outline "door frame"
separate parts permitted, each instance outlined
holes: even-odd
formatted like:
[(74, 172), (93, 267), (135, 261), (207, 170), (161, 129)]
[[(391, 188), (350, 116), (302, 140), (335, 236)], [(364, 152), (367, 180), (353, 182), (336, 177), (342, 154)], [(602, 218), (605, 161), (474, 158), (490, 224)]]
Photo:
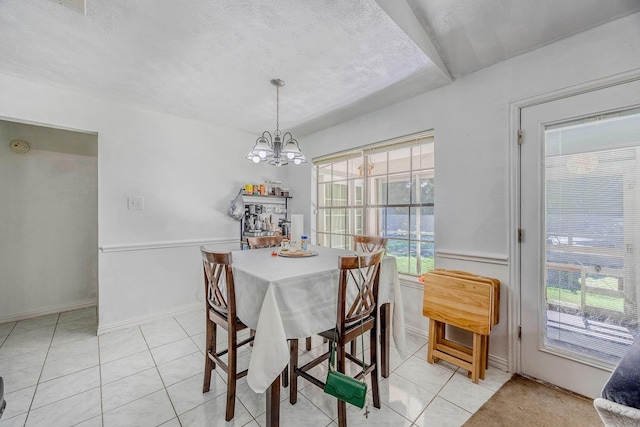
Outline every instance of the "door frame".
[[(520, 141), (521, 113), (522, 109), (597, 90), (634, 81), (640, 80), (640, 68), (632, 71), (618, 74), (559, 89), (525, 98), (520, 99), (509, 103), (509, 134), (508, 138), (509, 150), (509, 228), (508, 233), (509, 245), (509, 269), (510, 291), (508, 301), (508, 337), (509, 373), (522, 373), (520, 332), (521, 318), (521, 284), (520, 280), (521, 268), (521, 253), (518, 238), (518, 230), (521, 225)], [(527, 238), (525, 229), (522, 239)]]

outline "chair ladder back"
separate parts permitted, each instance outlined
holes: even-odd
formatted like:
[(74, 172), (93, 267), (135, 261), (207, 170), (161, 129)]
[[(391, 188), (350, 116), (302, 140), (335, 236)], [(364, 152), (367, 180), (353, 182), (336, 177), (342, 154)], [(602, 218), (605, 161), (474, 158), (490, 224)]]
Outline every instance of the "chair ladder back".
[[(207, 306), (219, 313), (225, 314), (231, 318), (235, 318), (235, 301), (234, 282), (231, 253), (209, 252), (201, 248), (203, 262), (205, 289), (207, 300)], [(225, 287), (224, 292), (221, 287), (223, 275)]]
[(386, 250), (387, 238), (378, 236), (371, 236), (355, 235), (353, 237), (354, 245), (354, 249), (361, 252), (370, 253), (376, 252), (381, 249)]
[[(366, 273), (361, 276), (360, 275), (357, 270), (350, 270), (348, 272), (348, 279), (353, 281), (355, 287), (356, 282), (360, 288), (356, 297), (346, 314), (346, 320), (348, 324), (352, 320), (356, 320), (369, 315), (375, 306), (375, 299), (373, 294), (372, 283), (370, 280), (366, 280)], [(359, 277), (365, 279), (358, 282)], [(372, 271), (371, 266), (366, 270)]]
[[(348, 324), (367, 317), (375, 311), (377, 302), (379, 275), (379, 267), (383, 252), (381, 249), (380, 251), (370, 254), (340, 258), (341, 262), (340, 267), (341, 271), (340, 290), (339, 297), (342, 298), (339, 302), (339, 307), (344, 307), (344, 322)], [(346, 310), (346, 302), (347, 288), (350, 282), (356, 288), (360, 287), (354, 300), (351, 304), (348, 310)], [(343, 318), (339, 317), (339, 321)]]
[(280, 246), (283, 236), (281, 235), (277, 235), (275, 236), (271, 236), (247, 237), (247, 243), (250, 249), (255, 249), (276, 247)]

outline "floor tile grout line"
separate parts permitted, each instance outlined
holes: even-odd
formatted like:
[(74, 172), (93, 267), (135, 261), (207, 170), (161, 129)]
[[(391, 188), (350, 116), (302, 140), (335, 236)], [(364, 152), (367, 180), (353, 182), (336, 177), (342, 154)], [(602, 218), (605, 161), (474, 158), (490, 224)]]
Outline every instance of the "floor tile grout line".
[(4, 345), (5, 341), (6, 341), (13, 331), (18, 323), (16, 320), (11, 328), (11, 329), (7, 335), (5, 336), (0, 344), (0, 348)]
[[(36, 410), (50, 405), (61, 401), (68, 398), (74, 397), (91, 390), (92, 390), (97, 388), (101, 386), (97, 386), (86, 390), (70, 395), (60, 399), (49, 402), (36, 408), (30, 408), (30, 410)], [(38, 387), (43, 384), (45, 384), (49, 382), (58, 380), (68, 376), (93, 369), (97, 367), (99, 370), (99, 365), (95, 365), (97, 366), (92, 366), (78, 371), (67, 374), (46, 381), (40, 382), (40, 380), (37, 384)], [(35, 399), (35, 391), (34, 393), (34, 401)]]
[[(157, 369), (157, 365), (155, 365), (155, 361), (152, 354), (147, 342), (141, 329), (140, 331), (145, 341), (145, 345), (147, 346), (147, 350), (144, 350), (149, 352), (151, 356), (154, 361), (154, 366), (144, 370), (127, 376), (120, 379), (129, 378), (134, 375), (141, 374), (139, 373), (149, 371), (155, 368), (163, 384), (162, 388), (154, 391), (143, 396), (141, 396), (133, 400), (126, 403), (113, 408), (106, 412), (106, 413), (110, 412), (127, 405), (147, 397), (162, 390), (166, 392), (168, 398), (168, 391), (167, 391), (161, 376)], [(104, 421), (104, 416), (105, 412), (102, 403), (102, 385), (101, 387), (101, 404), (103, 423)], [(106, 384), (107, 385), (112, 384), (120, 380), (119, 380)], [(140, 324), (135, 327), (140, 328)], [(175, 414), (175, 407), (174, 412)], [(124, 356), (127, 357), (129, 356)], [(115, 359), (118, 360), (120, 359)], [(110, 363), (112, 362), (107, 362)], [(172, 405), (173, 407), (173, 402)]]
[[(417, 420), (424, 411), (426, 411), (428, 407), (432, 404), (436, 397), (438, 397), (466, 412), (469, 413), (471, 412), (464, 408), (440, 395), (442, 391), (446, 386), (454, 377), (456, 375), (459, 368), (457, 368), (453, 371), (441, 366), (439, 366), (436, 364), (429, 364), (435, 366), (439, 368), (452, 374), (446, 382), (440, 387), (438, 391), (419, 415), (416, 419)], [(398, 374), (402, 378), (421, 388), (423, 388), (420, 385), (415, 383), (409, 379), (405, 378)], [(411, 358), (415, 356), (415, 353), (405, 359), (403, 362), (396, 370)], [(415, 420), (409, 420), (415, 425)], [(490, 390), (494, 393), (496, 391)], [(429, 390), (424, 389), (428, 392)]]
[[(411, 420), (404, 415), (396, 411), (390, 406), (386, 404), (381, 402), (381, 405), (383, 405), (406, 420), (410, 422), (412, 426), (415, 425), (415, 422), (419, 417), (435, 399), (437, 396), (445, 400), (443, 397), (428, 390), (424, 389), (426, 391), (434, 395), (429, 401), (423, 410), (418, 415), (415, 420)], [(407, 358), (395, 369), (393, 369), (390, 373), (394, 373), (397, 368), (403, 364), (410, 358), (414, 356), (424, 348), (426, 344), (418, 348), (414, 353), (408, 352)], [(330, 418), (331, 420), (329, 426), (338, 418), (331, 419), (330, 417), (330, 416), (319, 407), (312, 402), (310, 398), (306, 397), (300, 388), (300, 393), (314, 406), (319, 409), (321, 413), (325, 414), (326, 416)], [(454, 374), (456, 373), (457, 369), (453, 371), (439, 366), (441, 368)], [(389, 378), (381, 378), (380, 383), (386, 380)], [(445, 384), (445, 385), (453, 378), (453, 374)], [(367, 349), (366, 348), (358, 353), (360, 354)], [(459, 408), (467, 412), (464, 408)], [(444, 384), (443, 386), (439, 391), (444, 388)], [(422, 387), (416, 384), (418, 387), (422, 388)], [(400, 376), (401, 379), (405, 377)], [(459, 406), (454, 404), (454, 405), (459, 407)], [(450, 403), (453, 403), (446, 400)]]
[[(53, 340), (55, 336), (55, 332), (60, 324), (59, 321), (61, 313), (58, 313), (58, 316), (49, 347), (43, 363), (43, 367), (36, 385), (30, 406), (27, 412), (27, 419), (25, 419), (25, 425), (29, 415), (32, 410), (36, 410), (52, 404), (54, 404), (68, 398), (70, 398), (94, 389), (99, 387), (90, 388), (91, 389), (80, 392), (52, 402), (50, 402), (37, 408), (33, 408), (33, 402), (35, 401), (35, 397), (40, 385), (48, 382), (57, 380), (61, 378), (91, 369), (98, 367), (100, 370), (99, 357), (99, 344), (97, 348), (98, 352), (98, 364), (95, 366), (88, 367), (79, 371), (74, 372), (70, 373), (45, 381), (41, 381), (42, 375), (43, 370), (44, 372), (44, 366), (48, 357), (48, 354), (54, 344), (53, 345)], [(88, 420), (89, 419), (78, 422), (80, 423)]]
[(190, 339), (191, 337), (191, 336), (185, 328), (175, 316), (172, 317), (179, 326), (185, 333)]
[[(75, 310), (70, 310), (58, 313), (59, 314), (61, 315), (65, 313), (70, 313), (70, 312), (87, 310), (88, 312), (88, 309), (93, 309), (96, 315), (95, 318), (96, 326), (97, 324), (97, 303), (96, 305), (87, 307), (81, 309)], [(67, 320), (59, 321), (58, 323), (62, 325), (74, 322), (80, 321), (82, 319), (75, 319), (71, 320)]]
[(101, 425), (104, 426), (104, 416), (103, 393), (103, 388), (102, 369), (102, 365), (100, 347), (100, 337), (101, 336), (97, 335), (98, 340), (97, 344), (98, 350), (98, 361), (100, 385), (100, 409)]
[[(298, 393), (300, 395), (306, 400), (313, 406), (317, 408), (320, 412), (320, 413), (324, 415), (330, 420), (328, 425), (329, 425), (334, 422), (333, 421), (337, 420), (338, 415), (337, 414), (335, 418), (332, 418), (330, 414), (328, 414), (324, 411), (318, 406), (308, 397), (304, 395), (300, 389), (299, 388)], [(287, 399), (285, 397), (285, 402), (289, 403)], [(309, 383), (309, 385), (314, 385), (311, 383)], [(303, 379), (304, 381), (304, 378), (300, 378)]]
[[(428, 409), (431, 404), (433, 404), (436, 398), (439, 398), (453, 405), (467, 413), (473, 416), (473, 413), (469, 411), (464, 408), (440, 395), (440, 393), (457, 373), (459, 368), (456, 368), (456, 370), (452, 371), (452, 375), (438, 391), (425, 407), (418, 415), (415, 420), (410, 420), (412, 426), (416, 425), (416, 422), (424, 412)], [(411, 382), (411, 381), (399, 375), (402, 378), (406, 380)], [(412, 383), (421, 388), (421, 386), (412, 382)], [(423, 388), (425, 390), (433, 394), (434, 393)], [(440, 367), (444, 370), (445, 368)], [(407, 361), (409, 358), (407, 356)], [(396, 371), (394, 370), (392, 373)], [(397, 369), (400, 367), (396, 368)]]
[[(24, 425), (26, 426), (30, 416), (31, 412), (32, 405), (39, 387), (40, 382), (44, 369), (47, 360), (49, 356), (49, 352), (51, 348), (53, 337), (55, 334), (55, 330), (57, 327), (60, 315), (58, 312), (54, 328), (46, 353), (42, 366), (40, 373), (36, 382), (36, 387), (27, 411), (27, 415)], [(16, 325), (17, 327), (17, 322)]]
[[(54, 346), (53, 339), (55, 336), (55, 332), (57, 331), (60, 324), (60, 317), (59, 313), (54, 326), (52, 338), (49, 341), (48, 346), (46, 350), (45, 356), (37, 383), (35, 384), (36, 388), (34, 391), (34, 395), (31, 399), (31, 403), (25, 419), (25, 424), (28, 419), (28, 415), (32, 410), (33, 403), (35, 399), (35, 395), (37, 391), (41, 384), (73, 374), (77, 372), (66, 374), (56, 378), (43, 382), (41, 382), (42, 377), (44, 370), (45, 363), (50, 360), (52, 347)], [(468, 414), (473, 414), (473, 412), (469, 411), (455, 403), (450, 401), (444, 397), (440, 394), (446, 386), (450, 383), (453, 378), (456, 378), (455, 375), (463, 375), (457, 372), (461, 370), (458, 368), (452, 370), (447, 367), (437, 365), (439, 368), (452, 374), (448, 379), (445, 384), (441, 387), (435, 395), (417, 417), (416, 420), (420, 417), (429, 406), (433, 404), (435, 397), (439, 397), (444, 401), (454, 406)], [(142, 336), (145, 341), (146, 350), (143, 350), (137, 353), (141, 353), (144, 351), (149, 351), (150, 354), (154, 363), (154, 365), (163, 385), (163, 388), (168, 396), (168, 390), (165, 381), (160, 374), (157, 363), (151, 352), (147, 338), (142, 331), (138, 324), (138, 329)], [(104, 384), (102, 384), (102, 369), (101, 371), (102, 363), (101, 356), (99, 351), (100, 347), (100, 341), (99, 338), (97, 343), (98, 351), (98, 365), (100, 378), (101, 408), (101, 415), (103, 423), (104, 421), (104, 414), (102, 411), (103, 408), (102, 403), (102, 388)], [(409, 357), (405, 359), (395, 368), (390, 372), (397, 374), (396, 370), (412, 357), (415, 356), (419, 360), (424, 361), (424, 357), (420, 354), (420, 355), (417, 354), (421, 352), (422, 348), (419, 348), (414, 352), (409, 353)], [(182, 329), (194, 344), (198, 347), (198, 351), (202, 352), (196, 344), (194, 336), (200, 334), (189, 335), (184, 328), (180, 323), (174, 316), (173, 320), (177, 322)], [(492, 394), (497, 391), (489, 388), (482, 384), (478, 384), (484, 389), (489, 391)], [(305, 398), (311, 402), (313, 406), (319, 409), (324, 415), (324, 412), (313, 403), (310, 399), (305, 397)], [(182, 423), (177, 415), (174, 406), (174, 412), (176, 415), (176, 419), (181, 426)], [(238, 398), (238, 400), (243, 407), (248, 410), (244, 402)], [(17, 326), (17, 321), (13, 326), (10, 334), (14, 331)], [(253, 417), (252, 418), (253, 421), (249, 421), (249, 424), (254, 421), (259, 424), (257, 418)], [(93, 368), (89, 367), (78, 371), (81, 372)], [(407, 419), (402, 413), (395, 412), (404, 418)], [(148, 394), (140, 398), (133, 400), (135, 401), (150, 395)], [(415, 427), (415, 420), (409, 420)], [(385, 406), (393, 410), (393, 409), (385, 403), (382, 404)], [(24, 414), (18, 414), (15, 416), (20, 416)], [(196, 354), (195, 350), (194, 352), (189, 354)], [(158, 390), (153, 393), (156, 393), (161, 390)], [(24, 388), (32, 387), (33, 386), (28, 386)], [(170, 398), (170, 400), (173, 406), (173, 403)], [(284, 401), (287, 400), (285, 396)], [(117, 359), (112, 362), (114, 362), (119, 359)], [(73, 397), (74, 395), (67, 397)], [(88, 421), (84, 420), (83, 422)], [(166, 363), (170, 363), (170, 361)]]
[[(431, 392), (430, 391), (423, 388), (418, 385), (415, 385), (418, 387), (428, 392), (434, 396), (430, 399), (425, 407), (418, 415), (414, 420), (412, 420), (408, 418), (404, 415), (397, 411), (392, 407), (383, 403), (382, 404), (386, 406), (390, 409), (406, 419), (407, 419), (414, 425), (416, 421), (420, 416), (435, 399), (438, 395)], [(392, 371), (389, 376), (395, 372), (393, 371)], [(382, 380), (388, 380), (388, 378), (386, 378)], [(404, 378), (402, 377), (400, 376), (400, 378)]]
[[(170, 403), (175, 415), (175, 417), (178, 421), (181, 427), (182, 424), (177, 413), (175, 406), (170, 396), (164, 379), (160, 373), (155, 357), (154, 357), (144, 332), (140, 326), (140, 331), (142, 335), (149, 352), (154, 363), (154, 366), (163, 386), (163, 389)], [(184, 330), (175, 317), (171, 317), (180, 327)]]
[[(439, 394), (441, 393), (446, 386), (454, 377), (454, 375), (458, 375), (456, 373), (459, 368), (458, 368), (454, 371), (452, 376), (447, 381), (440, 389), (436, 395), (436, 397), (438, 397), (444, 400), (462, 410), (473, 415), (473, 412), (467, 410), (454, 402), (451, 401), (445, 397)], [(428, 407), (430, 405), (427, 405), (427, 409)], [(491, 391), (494, 393), (496, 392)]]
[[(199, 335), (201, 332), (198, 333), (193, 335), (189, 335), (187, 331), (182, 326), (178, 320), (174, 318), (176, 321), (182, 328), (194, 344), (198, 349), (199, 352), (204, 355), (205, 359), (207, 356), (199, 347), (197, 343), (193, 338), (195, 335)], [(252, 418), (252, 420), (259, 424), (256, 418), (254, 417), (240, 398), (236, 397), (238, 401)], [(174, 384), (172, 385), (174, 385), (191, 378), (195, 376), (196, 375), (193, 375)], [(226, 383), (220, 374), (217, 371), (213, 373), (217, 375), (223, 380)], [(205, 312), (205, 323), (206, 321), (206, 316), (207, 314), (205, 310)], [(214, 397), (214, 399), (222, 395), (222, 394), (219, 395)], [(244, 425), (246, 425), (252, 422), (250, 420), (249, 422)], [(178, 416), (178, 420), (181, 424), (179, 417)], [(257, 415), (262, 415), (262, 413), (261, 413)], [(206, 334), (206, 329), (205, 332)], [(206, 347), (205, 350), (206, 352)], [(200, 406), (202, 405), (197, 405)]]
[[(165, 391), (166, 393), (166, 389), (163, 387), (159, 389), (139, 397), (126, 403), (122, 404), (110, 409), (106, 412), (102, 412), (103, 418), (104, 420), (104, 415), (114, 411), (125, 406), (138, 401), (152, 395), (161, 391)], [(164, 422), (167, 422), (171, 420), (168, 420)], [(151, 367), (149, 370), (152, 369)], [(83, 420), (86, 421), (88, 420)]]

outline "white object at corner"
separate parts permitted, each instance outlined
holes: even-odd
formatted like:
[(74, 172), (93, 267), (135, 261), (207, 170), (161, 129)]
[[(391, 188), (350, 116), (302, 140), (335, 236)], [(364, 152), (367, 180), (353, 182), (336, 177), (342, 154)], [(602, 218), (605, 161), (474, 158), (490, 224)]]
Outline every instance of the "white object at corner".
[(304, 234), (304, 214), (291, 214), (291, 240), (290, 244), (291, 246), (291, 250), (300, 251), (301, 247), (300, 237)]

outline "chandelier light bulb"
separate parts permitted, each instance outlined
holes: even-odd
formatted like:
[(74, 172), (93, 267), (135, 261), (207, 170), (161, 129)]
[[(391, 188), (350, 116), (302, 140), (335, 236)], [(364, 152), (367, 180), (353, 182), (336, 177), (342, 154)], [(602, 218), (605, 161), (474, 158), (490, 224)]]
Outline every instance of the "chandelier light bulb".
[(292, 158), (293, 160), (295, 156), (294, 153), (290, 152), (287, 153), (287, 158), (291, 160)]
[(252, 159), (254, 163), (259, 163), (260, 161), (260, 157), (258, 156), (254, 156)]
[(301, 160), (298, 158), (296, 158), (293, 160), (294, 164), (299, 165), (301, 164)]
[(258, 154), (260, 158), (266, 158), (266, 152), (264, 151), (260, 151)]

